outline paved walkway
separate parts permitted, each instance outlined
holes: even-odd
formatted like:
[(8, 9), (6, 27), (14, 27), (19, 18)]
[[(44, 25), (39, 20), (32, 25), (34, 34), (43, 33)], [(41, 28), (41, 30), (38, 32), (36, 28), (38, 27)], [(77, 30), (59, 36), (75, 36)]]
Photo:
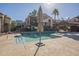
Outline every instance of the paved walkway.
[(70, 35), (69, 37), (69, 35), (65, 35), (58, 38), (53, 38), (48, 40), (44, 40), (42, 41), (45, 45), (46, 46), (38, 47), (35, 45), (37, 42), (27, 43), (23, 44), (25, 45), (21, 44), (16, 44), (15, 40), (13, 36), (15, 35), (13, 33), (11, 36), (10, 34), (7, 40), (7, 35), (6, 35), (2, 37), (0, 37), (0, 55), (2, 56), (6, 55), (7, 56), (35, 56), (33, 55), (40, 56), (55, 56), (53, 55), (58, 56), (71, 56), (76, 55), (74, 56), (79, 56), (79, 39), (78, 41), (79, 37), (78, 35), (75, 39), (74, 37), (76, 36), (72, 35), (74, 36)]

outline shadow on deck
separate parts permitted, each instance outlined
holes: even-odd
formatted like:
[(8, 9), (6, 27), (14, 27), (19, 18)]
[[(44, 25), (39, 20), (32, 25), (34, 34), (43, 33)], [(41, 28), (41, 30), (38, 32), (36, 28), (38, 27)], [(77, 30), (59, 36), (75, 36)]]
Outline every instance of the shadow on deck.
[(63, 36), (74, 39), (75, 40), (79, 41), (79, 33), (68, 33), (71, 35), (65, 34)]

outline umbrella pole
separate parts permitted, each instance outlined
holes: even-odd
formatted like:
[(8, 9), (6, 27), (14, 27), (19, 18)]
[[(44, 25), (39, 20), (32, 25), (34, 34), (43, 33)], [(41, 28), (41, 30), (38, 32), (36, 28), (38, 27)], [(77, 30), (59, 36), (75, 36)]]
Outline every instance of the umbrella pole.
[(41, 31), (40, 34), (40, 38), (39, 42), (41, 43)]
[(44, 46), (46, 45), (41, 42), (41, 32), (39, 32), (40, 36), (39, 42), (35, 44), (37, 45), (35, 46), (42, 47), (40, 46)]

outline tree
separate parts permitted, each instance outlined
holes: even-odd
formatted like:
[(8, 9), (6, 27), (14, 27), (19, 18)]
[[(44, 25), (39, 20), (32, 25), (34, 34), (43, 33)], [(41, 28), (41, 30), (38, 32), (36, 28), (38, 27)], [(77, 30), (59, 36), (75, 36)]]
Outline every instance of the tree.
[[(30, 31), (32, 29), (34, 30), (33, 28), (37, 27), (35, 25), (37, 25), (37, 23), (36, 23), (37, 21), (35, 20), (37, 18), (35, 17), (37, 13), (37, 11), (35, 9), (32, 12), (29, 13), (29, 15), (31, 19), (30, 20), (32, 19), (32, 21), (30, 21), (31, 22), (31, 25), (29, 26), (30, 27)], [(32, 17), (32, 18), (31, 17)], [(35, 18), (35, 19), (34, 19)], [(33, 25), (32, 25), (33, 24)]]
[(34, 9), (32, 13), (32, 16), (36, 16), (37, 11)]
[(55, 25), (54, 23), (54, 28), (57, 32), (58, 30), (58, 26), (56, 20), (57, 22), (56, 18), (58, 18), (59, 14), (59, 13), (58, 9), (55, 8), (52, 13), (54, 15)]
[(59, 16), (59, 12), (58, 9), (55, 8), (52, 13), (54, 16), (54, 20), (57, 20), (55, 19)]
[(29, 16), (36, 16), (37, 11), (34, 9), (33, 11), (29, 13)]
[(16, 22), (12, 21), (11, 26), (11, 30), (14, 31), (16, 30), (16, 26), (17, 26)]

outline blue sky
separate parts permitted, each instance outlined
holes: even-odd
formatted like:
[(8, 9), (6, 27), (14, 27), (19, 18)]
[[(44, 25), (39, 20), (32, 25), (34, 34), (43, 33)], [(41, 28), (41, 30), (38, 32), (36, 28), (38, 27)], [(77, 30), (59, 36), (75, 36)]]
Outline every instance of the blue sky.
[(9, 16), (14, 20), (25, 20), (25, 19), (31, 11), (35, 9), (38, 10), (38, 9), (41, 4), (43, 11), (43, 13), (45, 13), (51, 16), (53, 16), (51, 14), (53, 9), (56, 8), (59, 10), (60, 16), (61, 17), (65, 17), (63, 18), (68, 17), (74, 17), (79, 15), (79, 4), (75, 3), (70, 3), (56, 4), (51, 3), (53, 4), (46, 4), (48, 3), (42, 4), (44, 3), (40, 4), (42, 3), (24, 3), (26, 4), (22, 3), (15, 3), (17, 4), (13, 3), (0, 3), (0, 12), (1, 12)]

